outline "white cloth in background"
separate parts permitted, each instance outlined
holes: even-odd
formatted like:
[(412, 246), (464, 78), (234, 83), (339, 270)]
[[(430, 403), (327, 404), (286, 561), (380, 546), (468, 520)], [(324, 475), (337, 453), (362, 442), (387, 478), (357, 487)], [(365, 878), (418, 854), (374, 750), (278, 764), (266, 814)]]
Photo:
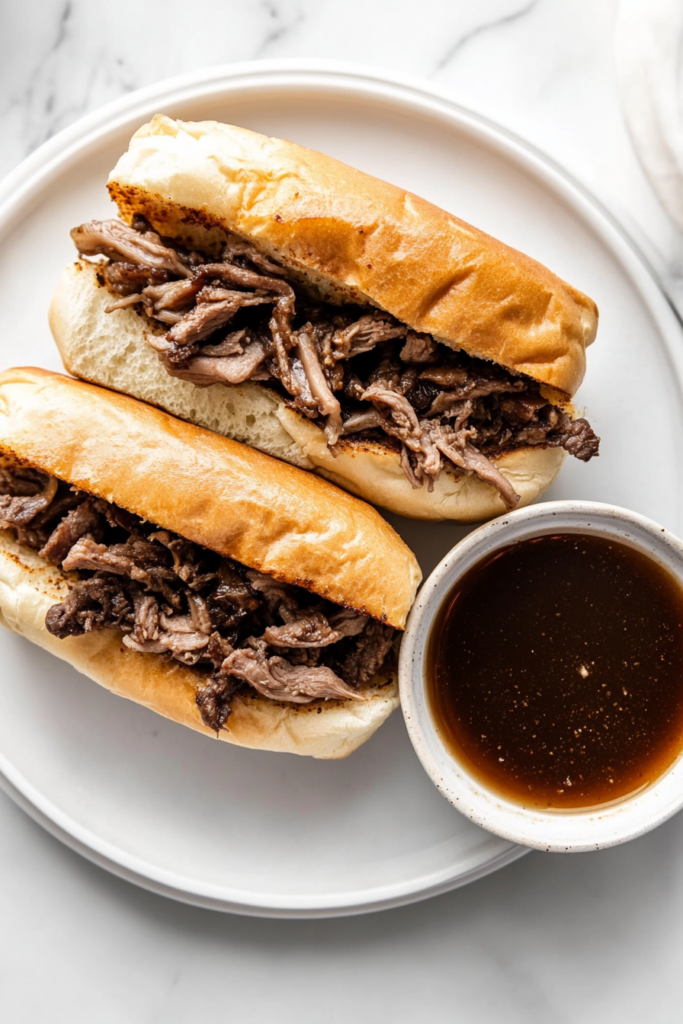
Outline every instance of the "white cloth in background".
[(683, 230), (683, 0), (621, 0), (616, 32), (616, 56), (623, 109), (636, 152), (660, 201), (678, 226)]

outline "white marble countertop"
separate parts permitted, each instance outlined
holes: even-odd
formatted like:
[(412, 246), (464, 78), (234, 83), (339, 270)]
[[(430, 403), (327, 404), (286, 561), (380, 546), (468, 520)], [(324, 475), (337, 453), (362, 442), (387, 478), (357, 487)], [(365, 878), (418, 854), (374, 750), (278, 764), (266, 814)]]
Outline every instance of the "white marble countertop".
[[(678, 944), (683, 936), (683, 816), (627, 846), (589, 855), (558, 856), (535, 854), (465, 889), (411, 907), (366, 917), (328, 922), (279, 922), (236, 918), (186, 907), (136, 889), (92, 866), (51, 838), (0, 794), (0, 1015), (13, 1024), (21, 1022), (181, 1022), (225, 1016), (241, 1021), (448, 1021), (630, 1024), (650, 1018), (661, 1024), (679, 1019), (683, 985)], [(531, 140), (580, 178), (649, 242), (671, 276), (678, 276), (682, 240), (653, 195), (629, 142), (620, 110), (613, 54), (616, 0), (421, 0), (265, 0), (248, 4), (237, 0), (151, 0), (104, 5), (87, 0), (26, 0), (2, 6), (0, 41), (0, 174), (7, 172), (35, 147), (85, 112), (126, 92), (179, 72), (214, 64), (268, 57), (314, 57), (357, 61), (426, 77), (457, 99)]]

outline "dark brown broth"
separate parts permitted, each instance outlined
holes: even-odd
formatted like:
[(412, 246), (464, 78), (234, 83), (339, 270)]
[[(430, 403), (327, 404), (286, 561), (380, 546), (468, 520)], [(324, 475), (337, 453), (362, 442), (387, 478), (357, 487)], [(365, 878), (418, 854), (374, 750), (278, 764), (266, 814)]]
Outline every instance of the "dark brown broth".
[(432, 714), (448, 747), (468, 762), (472, 773), (506, 798), (528, 806), (562, 808), (593, 806), (618, 799), (650, 784), (671, 765), (683, 748), (683, 590), (671, 573), (632, 547), (601, 537), (569, 533), (526, 540), (495, 552), (469, 570), (446, 598), (433, 627), (428, 655), (427, 692)]

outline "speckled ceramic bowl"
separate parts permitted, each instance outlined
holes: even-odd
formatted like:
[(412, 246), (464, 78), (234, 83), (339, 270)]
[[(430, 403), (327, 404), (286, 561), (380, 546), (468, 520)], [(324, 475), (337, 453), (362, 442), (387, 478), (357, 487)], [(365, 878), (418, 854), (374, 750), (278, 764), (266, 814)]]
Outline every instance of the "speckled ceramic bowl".
[(579, 501), (547, 502), (514, 512), (477, 528), (442, 560), (423, 586), (414, 605), (402, 643), (399, 671), (402, 707), (409, 735), (426, 772), (446, 799), (463, 814), (487, 830), (516, 843), (548, 851), (585, 851), (603, 848), (630, 840), (658, 826), (683, 807), (683, 753), (661, 777), (647, 788), (615, 802), (586, 809), (538, 810), (507, 800), (473, 776), (463, 762), (445, 744), (430, 710), (425, 685), (427, 646), (432, 624), (442, 603), (458, 579), (486, 555), (513, 542), (552, 533), (569, 532), (607, 536), (647, 554), (669, 570), (683, 584), (683, 542), (656, 523), (630, 511), (609, 505)]

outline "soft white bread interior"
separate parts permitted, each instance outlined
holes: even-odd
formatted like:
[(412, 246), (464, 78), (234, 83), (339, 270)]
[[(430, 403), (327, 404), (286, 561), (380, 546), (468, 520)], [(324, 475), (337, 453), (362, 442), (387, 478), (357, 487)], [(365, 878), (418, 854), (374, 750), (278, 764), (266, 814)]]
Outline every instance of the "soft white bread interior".
[[(413, 489), (402, 470), (398, 453), (385, 445), (350, 438), (341, 440), (333, 457), (318, 426), (287, 406), (276, 393), (253, 382), (233, 387), (216, 383), (204, 389), (169, 375), (144, 337), (150, 325), (132, 308), (105, 313), (112, 295), (98, 284), (96, 265), (82, 260), (65, 268), (50, 308), (50, 325), (66, 369), (75, 376), (139, 398), (188, 421), (243, 442), (300, 467), (312, 469), (359, 496), (399, 514), (424, 519), (451, 519), (474, 523), (506, 512), (498, 491), (474, 475), (459, 475), (446, 466), (435, 482), (433, 493), (425, 487)], [(505, 454), (495, 462), (520, 496), (520, 507), (530, 503), (551, 485), (558, 472), (565, 454), (561, 448), (525, 448)]]
[[(120, 630), (112, 629), (60, 640), (45, 629), (45, 617), (49, 607), (65, 599), (69, 578), (58, 569), (49, 565), (34, 552), (17, 544), (6, 531), (0, 531), (0, 623), (69, 663), (77, 670), (117, 695), (133, 700), (170, 719), (212, 737), (217, 736), (202, 723), (195, 701), (198, 673), (176, 661), (166, 661), (155, 655), (135, 653), (122, 644)], [(327, 759), (343, 758), (365, 742), (399, 704), (396, 681), (366, 690), (365, 701), (317, 701), (307, 705), (284, 704), (257, 697), (239, 695), (234, 698), (227, 730), (221, 730), (219, 738), (232, 744), (259, 749), (293, 753)]]
[(416, 558), (402, 540), (374, 509), (322, 479), (212, 432), (187, 423), (129, 397), (33, 367), (0, 372), (0, 451), (26, 462), (88, 492), (115, 503), (168, 530), (283, 581), (306, 588), (335, 603), (365, 613), (396, 628), (403, 628), (421, 576)]
[(217, 122), (180, 122), (160, 114), (137, 131), (110, 176), (109, 189), (125, 220), (140, 212), (164, 235), (205, 245), (218, 240), (221, 231), (232, 230), (300, 275), (311, 287), (334, 298), (368, 302), (392, 314), (413, 329), (431, 334), (439, 341), (531, 377), (570, 396), (574, 394), (585, 372), (585, 348), (595, 339), (598, 309), (593, 301), (530, 258), (415, 195), (302, 146)]
[(96, 264), (82, 260), (66, 267), (50, 306), (49, 323), (66, 369), (75, 376), (127, 394), (163, 409), (180, 418), (252, 446), (272, 456), (306, 469), (315, 468), (280, 420), (284, 402), (277, 394), (254, 383), (232, 386), (216, 384), (201, 389), (188, 381), (169, 376), (145, 337), (151, 326), (132, 308), (105, 313), (113, 298), (106, 288), (98, 285)]

